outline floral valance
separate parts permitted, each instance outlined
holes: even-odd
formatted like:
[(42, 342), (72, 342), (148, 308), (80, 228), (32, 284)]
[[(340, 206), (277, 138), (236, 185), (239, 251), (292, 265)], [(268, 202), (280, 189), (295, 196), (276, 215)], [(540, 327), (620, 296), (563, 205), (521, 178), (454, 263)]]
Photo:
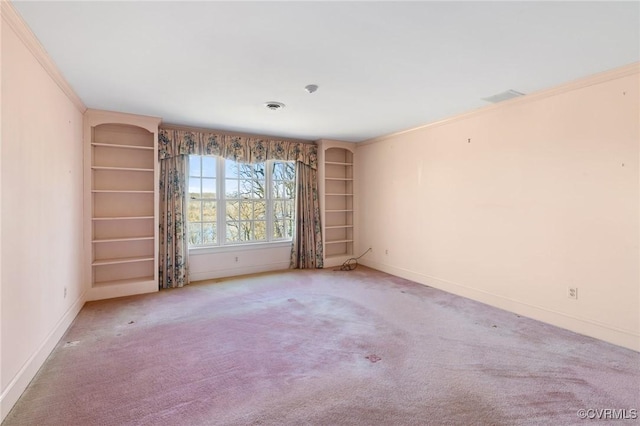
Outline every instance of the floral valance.
[(268, 160), (277, 160), (301, 162), (317, 170), (317, 146), (314, 144), (261, 138), (257, 137), (234, 136), (211, 132), (201, 132), (167, 129), (160, 128), (158, 137), (159, 145), (159, 160), (165, 159), (180, 155), (188, 155), (192, 154), (221, 156), (241, 163), (256, 163)]

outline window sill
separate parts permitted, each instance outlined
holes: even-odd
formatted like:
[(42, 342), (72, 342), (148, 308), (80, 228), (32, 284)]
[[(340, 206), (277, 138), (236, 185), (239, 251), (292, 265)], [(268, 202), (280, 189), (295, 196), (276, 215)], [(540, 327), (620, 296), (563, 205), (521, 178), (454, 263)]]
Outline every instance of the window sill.
[(290, 248), (293, 242), (290, 240), (285, 241), (265, 242), (218, 246), (210, 246), (189, 248), (188, 252), (190, 256), (194, 256), (218, 253), (238, 252), (254, 250), (273, 249), (282, 248), (286, 247)]

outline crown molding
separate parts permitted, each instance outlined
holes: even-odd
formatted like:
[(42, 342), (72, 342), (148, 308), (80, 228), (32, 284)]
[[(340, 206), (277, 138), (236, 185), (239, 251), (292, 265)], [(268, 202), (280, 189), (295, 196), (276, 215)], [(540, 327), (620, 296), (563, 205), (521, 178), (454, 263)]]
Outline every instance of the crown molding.
[(358, 145), (365, 145), (377, 143), (391, 138), (421, 130), (448, 124), (498, 110), (537, 101), (542, 99), (599, 84), (609, 81), (628, 76), (640, 74), (640, 62), (636, 62), (624, 66), (575, 80), (570, 82), (519, 97), (496, 104), (486, 106), (464, 113), (416, 127), (386, 135), (381, 136), (366, 140), (358, 143)]
[(58, 68), (37, 38), (13, 6), (10, 0), (0, 0), (0, 13), (3, 23), (9, 26), (34, 56), (41, 65), (72, 103), (78, 108), (81, 113), (85, 112), (87, 108), (83, 102), (68, 83)]

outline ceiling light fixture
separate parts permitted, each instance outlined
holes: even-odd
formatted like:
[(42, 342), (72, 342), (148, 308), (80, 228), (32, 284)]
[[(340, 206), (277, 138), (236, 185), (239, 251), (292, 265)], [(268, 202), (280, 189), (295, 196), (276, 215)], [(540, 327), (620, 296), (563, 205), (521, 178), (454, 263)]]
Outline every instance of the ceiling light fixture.
[(268, 109), (272, 111), (277, 111), (282, 109), (286, 106), (283, 103), (274, 101), (269, 101), (264, 104), (264, 106)]
[(305, 85), (305, 89), (309, 94), (313, 93), (318, 89), (318, 85), (314, 84), (310, 84), (306, 86)]

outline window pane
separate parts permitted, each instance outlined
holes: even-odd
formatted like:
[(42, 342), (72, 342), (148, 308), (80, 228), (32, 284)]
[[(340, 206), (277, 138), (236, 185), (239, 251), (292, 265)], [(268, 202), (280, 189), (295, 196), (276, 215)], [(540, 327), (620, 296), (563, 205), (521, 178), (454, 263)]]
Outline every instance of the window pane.
[(287, 220), (286, 222), (286, 226), (285, 231), (286, 229), (286, 233), (285, 237), (290, 238), (294, 235), (294, 221), (292, 220)]
[(294, 199), (295, 197), (295, 180), (291, 181), (289, 181), (285, 182), (284, 187), (284, 198), (289, 199)]
[(284, 211), (285, 217), (290, 218), (288, 219), (293, 219), (295, 215), (295, 205), (293, 200), (289, 200), (289, 201), (284, 202)]
[(240, 181), (239, 180), (240, 188), (240, 192), (241, 198), (250, 198), (252, 195), (253, 189), (255, 184), (253, 180), (245, 179)]
[(202, 244), (202, 233), (201, 224), (197, 223), (191, 223), (188, 225), (189, 235), (189, 244), (192, 245), (197, 245)]
[(273, 204), (274, 211), (273, 213), (274, 219), (282, 219), (284, 216), (284, 202), (280, 201), (275, 201)]
[(238, 176), (238, 163), (232, 160), (225, 160), (225, 176), (228, 178), (237, 178)]
[(294, 162), (287, 162), (283, 163), (284, 167), (284, 179), (292, 181), (295, 181), (295, 166)]
[(244, 163), (238, 163), (237, 166), (238, 172), (240, 177), (247, 178), (251, 177), (253, 168), (252, 165)]
[(202, 176), (205, 177), (212, 177), (210, 178), (216, 177), (216, 157), (208, 156), (202, 156)]
[(284, 236), (284, 221), (280, 220), (275, 220), (273, 226), (273, 237), (277, 239), (285, 237)]
[(239, 241), (239, 223), (237, 222), (227, 222), (226, 225), (226, 241), (229, 242), (235, 242)]
[(281, 162), (273, 162), (272, 171), (272, 173), (273, 179), (277, 179), (279, 180), (283, 178), (284, 170), (284, 164)]
[(272, 188), (271, 197), (275, 199), (280, 198), (281, 188), (280, 189), (281, 182), (277, 181), (273, 181), (272, 184)]
[(251, 222), (241, 222), (240, 225), (240, 240), (245, 241), (249, 241), (253, 239), (252, 236)]
[(214, 201), (206, 201), (202, 202), (202, 220), (205, 221), (215, 221), (216, 219), (216, 202)]
[(253, 203), (249, 201), (244, 201), (240, 202), (240, 219), (243, 220), (252, 220), (253, 218)]
[(201, 215), (201, 203), (202, 202), (198, 201), (189, 200), (188, 205), (188, 221), (191, 222), (198, 222), (202, 220)]
[(207, 178), (203, 178), (202, 181), (202, 198), (215, 198), (216, 194), (216, 186), (215, 179)]
[(254, 219), (261, 220), (266, 220), (266, 202), (262, 201), (258, 201), (254, 203)]
[(234, 220), (238, 220), (240, 217), (239, 206), (239, 202), (235, 201), (230, 201), (226, 203), (226, 218), (229, 219)]
[(189, 175), (192, 176), (201, 176), (200, 169), (200, 158), (202, 158), (198, 155), (190, 155), (189, 158)]
[(254, 223), (254, 239), (257, 240), (267, 240), (266, 221), (257, 221), (255, 222)]
[(266, 185), (264, 180), (261, 181), (256, 181), (255, 180), (253, 189), (252, 196), (255, 199), (265, 199), (266, 194), (265, 193), (265, 189)]
[(189, 198), (200, 198), (200, 178), (189, 178)]
[(228, 179), (225, 182), (225, 194), (226, 198), (239, 198), (238, 182), (240, 182), (238, 180)]
[(202, 241), (203, 244), (212, 244), (216, 242), (216, 233), (215, 224), (213, 223), (205, 223), (201, 226), (203, 226)]
[(259, 163), (254, 165), (254, 185), (253, 196), (254, 198), (265, 199), (266, 195), (265, 191), (266, 187), (265, 167), (265, 163)]

